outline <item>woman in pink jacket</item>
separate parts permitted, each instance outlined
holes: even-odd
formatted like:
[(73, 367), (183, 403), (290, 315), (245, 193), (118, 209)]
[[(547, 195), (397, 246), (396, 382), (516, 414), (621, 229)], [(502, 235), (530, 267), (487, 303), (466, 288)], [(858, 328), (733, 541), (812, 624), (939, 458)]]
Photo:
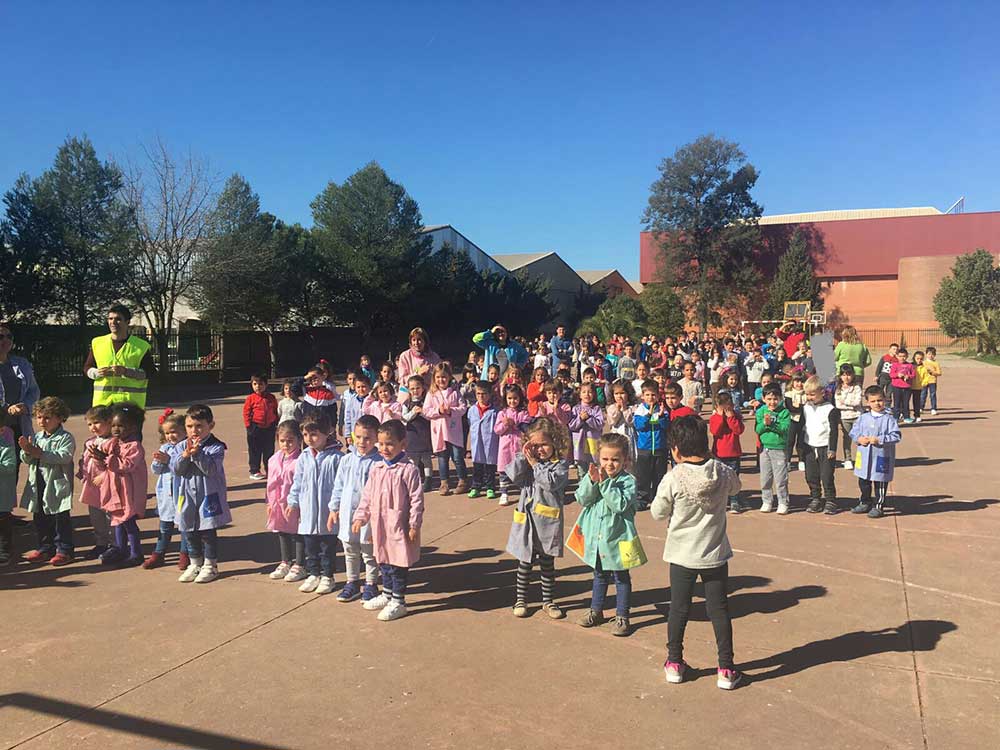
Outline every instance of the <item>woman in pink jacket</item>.
[(409, 569), (420, 559), (420, 532), (424, 508), (421, 472), (403, 453), (406, 432), (403, 422), (392, 419), (378, 427), (378, 446), (382, 461), (372, 466), (357, 509), (353, 515), (352, 532), (357, 534), (365, 524), (369, 524), (374, 554), (382, 573), (383, 591), (379, 596), (367, 603), (365, 609), (373, 609), (381, 605), (378, 620), (389, 621), (406, 616), (405, 596)]
[(504, 409), (496, 415), (494, 430), (500, 437), (497, 464), (500, 480), (501, 495), (498, 503), (503, 506), (512, 504), (509, 495), (519, 491), (507, 475), (506, 468), (522, 450), (521, 445), (522, 434), (532, 419), (526, 407), (526, 396), (519, 385), (509, 384), (503, 388)]
[(448, 481), (448, 459), (451, 458), (455, 465), (458, 481), (455, 491), (460, 495), (467, 491), (466, 470), (464, 459), (464, 436), (462, 418), (467, 408), (459, 393), (459, 389), (455, 386), (450, 366), (445, 361), (435, 366), (429, 392), (425, 400), (423, 414), (430, 422), (432, 451), (437, 457), (439, 476), (441, 481), (440, 490), (441, 495), (450, 495), (451, 491)]
[(288, 420), (278, 426), (277, 435), (278, 451), (269, 459), (267, 467), (266, 506), (267, 519), (266, 528), (278, 535), (281, 562), (269, 576), (271, 580), (283, 580), (289, 582), (300, 581), (306, 578), (304, 566), (304, 540), (298, 533), (299, 515), (297, 509), (286, 517), (287, 499), (293, 483), (296, 464), (301, 452), (301, 436), (297, 423)]
[(420, 375), (426, 382), (431, 379), (433, 367), (441, 362), (440, 356), (430, 348), (428, 333), (422, 328), (416, 327), (409, 334), (409, 349), (400, 354), (397, 360), (397, 381), (400, 385), (399, 400), (404, 402), (408, 398), (406, 386), (410, 375)]
[(122, 402), (112, 406), (111, 440), (101, 449), (91, 450), (95, 460), (103, 463), (108, 473), (109, 493), (102, 495), (102, 509), (109, 513), (114, 534), (114, 546), (101, 556), (101, 563), (107, 565), (118, 564), (129, 567), (140, 565), (144, 561), (137, 519), (145, 515), (147, 492), (147, 469), (144, 449), (139, 439), (143, 415), (143, 411), (133, 404)]

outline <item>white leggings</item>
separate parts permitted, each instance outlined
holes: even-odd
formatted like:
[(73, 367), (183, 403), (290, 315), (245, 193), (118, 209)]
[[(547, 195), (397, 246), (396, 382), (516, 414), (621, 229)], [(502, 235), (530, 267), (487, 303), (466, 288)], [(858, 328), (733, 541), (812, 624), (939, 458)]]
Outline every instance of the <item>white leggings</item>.
[(367, 584), (375, 584), (377, 580), (378, 568), (373, 553), (373, 547), (372, 543), (348, 542), (343, 543), (345, 557), (346, 577), (348, 581), (357, 581), (360, 577), (362, 559), (365, 567), (365, 579)]

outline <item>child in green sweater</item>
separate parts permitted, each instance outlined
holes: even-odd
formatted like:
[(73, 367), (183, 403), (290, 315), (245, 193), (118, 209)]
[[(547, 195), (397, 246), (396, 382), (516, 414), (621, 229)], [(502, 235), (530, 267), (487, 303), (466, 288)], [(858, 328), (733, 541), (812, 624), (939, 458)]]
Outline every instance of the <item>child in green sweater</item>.
[(763, 388), (762, 396), (763, 404), (756, 410), (756, 423), (755, 428), (761, 447), (759, 459), (762, 501), (761, 512), (771, 512), (775, 491), (778, 497), (777, 513), (782, 516), (789, 512), (788, 475), (788, 464), (786, 454), (786, 449), (791, 417), (789, 411), (785, 406), (780, 386), (772, 382)]

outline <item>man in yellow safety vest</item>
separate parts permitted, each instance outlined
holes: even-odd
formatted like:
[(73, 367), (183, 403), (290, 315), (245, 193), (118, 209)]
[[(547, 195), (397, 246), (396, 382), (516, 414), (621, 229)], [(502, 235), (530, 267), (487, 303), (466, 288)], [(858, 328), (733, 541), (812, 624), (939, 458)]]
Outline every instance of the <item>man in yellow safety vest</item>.
[(149, 342), (139, 337), (128, 334), (131, 312), (124, 305), (116, 304), (110, 308), (107, 318), (110, 333), (93, 339), (84, 368), (85, 375), (94, 381), (93, 406), (114, 404), (120, 402), (130, 402), (145, 410), (148, 378), (154, 371)]

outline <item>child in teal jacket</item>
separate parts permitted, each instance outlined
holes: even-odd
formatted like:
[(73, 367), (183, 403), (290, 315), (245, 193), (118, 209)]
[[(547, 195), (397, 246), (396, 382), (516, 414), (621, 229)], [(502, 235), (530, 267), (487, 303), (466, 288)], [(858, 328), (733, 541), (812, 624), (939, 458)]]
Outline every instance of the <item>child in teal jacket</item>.
[(39, 431), (32, 437), (22, 436), (19, 440), (22, 462), (28, 466), (27, 481), (22, 494), (21, 507), (33, 513), (35, 526), (38, 534), (38, 548), (23, 557), (30, 562), (50, 562), (54, 565), (65, 565), (73, 560), (74, 546), (70, 514), (73, 496), (75, 440), (61, 425), (71, 416), (68, 406), (58, 397), (47, 397), (37, 401), (32, 410)]
[(629, 445), (626, 436), (609, 432), (601, 437), (598, 451), (600, 467), (592, 463), (589, 472), (583, 475), (574, 496), (583, 508), (566, 545), (594, 570), (591, 607), (579, 622), (582, 627), (593, 627), (604, 622), (604, 603), (610, 583), (614, 582), (616, 590), (616, 615), (612, 635), (627, 636), (630, 632), (629, 618), (631, 586), (630, 569), (644, 564), (647, 560), (634, 523), (637, 506), (635, 479), (625, 471), (629, 455)]

